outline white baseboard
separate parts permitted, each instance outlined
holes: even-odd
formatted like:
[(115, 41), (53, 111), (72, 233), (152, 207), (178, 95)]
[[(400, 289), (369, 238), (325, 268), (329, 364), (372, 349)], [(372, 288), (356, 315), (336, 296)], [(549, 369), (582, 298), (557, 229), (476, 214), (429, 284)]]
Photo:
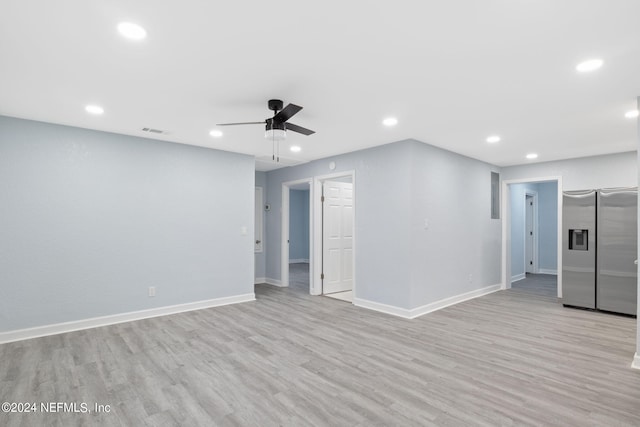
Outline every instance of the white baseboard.
[(309, 263), (309, 259), (290, 259), (289, 262), (290, 264), (297, 263)]
[(526, 273), (522, 273), (511, 277), (511, 283), (521, 280), (525, 279), (526, 277)]
[(156, 317), (209, 308), (238, 303), (253, 301), (255, 300), (255, 293), (246, 294), (187, 303), (137, 311), (80, 320), (5, 332), (0, 332), (0, 344), (46, 336), (105, 326)]
[(489, 294), (501, 290), (501, 284), (496, 284), (454, 296), (421, 306), (410, 310), (411, 314), (411, 318), (415, 318), (462, 302)]
[(376, 302), (359, 298), (354, 298), (352, 302), (355, 306), (364, 308), (408, 319), (410, 319), (410, 310), (408, 309)]
[(541, 274), (557, 275), (557, 270), (555, 269), (544, 269), (540, 268), (538, 272)]
[(265, 283), (273, 286), (282, 287), (288, 287), (284, 285), (283, 285), (281, 281), (282, 280), (277, 279), (267, 278), (266, 277), (264, 282), (261, 283)]
[(266, 283), (266, 280), (268, 280), (264, 277), (258, 277), (254, 278), (254, 284), (259, 284)]
[(418, 317), (462, 302), (501, 290), (501, 285), (497, 284), (444, 299), (415, 308), (411, 309), (407, 309), (375, 302), (354, 297), (353, 304), (359, 307), (365, 308), (408, 319), (413, 319)]
[(637, 353), (636, 351), (631, 367), (635, 369), (640, 369), (640, 353)]

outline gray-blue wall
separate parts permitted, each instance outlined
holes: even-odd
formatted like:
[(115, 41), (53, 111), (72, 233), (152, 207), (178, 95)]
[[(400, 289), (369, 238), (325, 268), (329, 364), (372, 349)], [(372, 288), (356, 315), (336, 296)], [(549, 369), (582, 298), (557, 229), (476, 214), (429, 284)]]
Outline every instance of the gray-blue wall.
[(614, 154), (529, 164), (502, 168), (502, 180), (524, 179), (534, 181), (538, 178), (557, 176), (562, 177), (562, 191), (619, 187), (633, 187), (637, 185), (638, 173), (637, 156), (636, 152), (628, 152)]
[[(266, 215), (267, 245), (267, 257), (266, 274), (269, 279), (280, 280), (281, 256), (281, 183), (307, 178), (352, 170), (356, 170), (355, 195), (356, 262), (355, 271), (359, 297), (373, 301), (381, 301), (391, 305), (407, 307), (409, 303), (409, 231), (408, 224), (409, 178), (410, 142), (387, 145), (319, 160), (293, 167), (289, 167), (267, 172), (267, 190), (272, 208)], [(335, 170), (330, 170), (329, 164), (335, 161)], [(381, 197), (385, 198), (386, 203), (380, 203)]]
[[(414, 142), (411, 148), (411, 178), (410, 223), (411, 247), (410, 256), (412, 261), (411, 272), (412, 291), (410, 309), (447, 298), (501, 283), (501, 220), (491, 219), (491, 171), (499, 171), (499, 168), (480, 161), (422, 143)], [(427, 220), (428, 228), (424, 227)]]
[(267, 187), (266, 182), (266, 172), (255, 171), (255, 187), (261, 187), (263, 191), (263, 205), (260, 210), (263, 218), (263, 252), (255, 252), (254, 258), (255, 260), (255, 268), (254, 275), (261, 280), (265, 278), (266, 254), (265, 250), (267, 237), (265, 226), (265, 214), (264, 205), (268, 203)]
[[(501, 235), (500, 220), (490, 220), (490, 171), (499, 169), (482, 162), (412, 140), (408, 140), (272, 171), (267, 173), (268, 192), (273, 208), (267, 215), (267, 278), (280, 280), (280, 229), (281, 183), (351, 170), (355, 170), (355, 270), (357, 298), (407, 309), (419, 307), (438, 300), (500, 283), (500, 252)], [(424, 229), (424, 218), (430, 221), (429, 229)], [(335, 162), (335, 170), (328, 169), (330, 162)]]
[(541, 272), (557, 272), (557, 244), (558, 238), (557, 229), (558, 217), (557, 213), (558, 209), (558, 197), (557, 188), (558, 186), (556, 182), (537, 183), (538, 191), (538, 233), (539, 243), (538, 266)]
[[(0, 332), (224, 297), (253, 293), (254, 159), (249, 156), (183, 145), (0, 116)], [(156, 286), (157, 297), (148, 297), (148, 286)]]
[(290, 192), (290, 212), (289, 216), (290, 230), (290, 236), (289, 259), (299, 261), (304, 260), (309, 261), (309, 235), (310, 231), (309, 214), (309, 190), (292, 190)]

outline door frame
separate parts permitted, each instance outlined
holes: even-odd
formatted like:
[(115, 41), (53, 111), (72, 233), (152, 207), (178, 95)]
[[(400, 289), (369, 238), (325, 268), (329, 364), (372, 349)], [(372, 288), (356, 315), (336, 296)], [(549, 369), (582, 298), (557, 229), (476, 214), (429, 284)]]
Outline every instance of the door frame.
[(353, 274), (353, 296), (355, 301), (356, 291), (356, 221), (356, 181), (355, 170), (346, 171), (283, 182), (282, 185), (281, 222), (281, 254), (280, 281), (279, 286), (289, 287), (289, 245), (287, 241), (289, 237), (289, 228), (290, 190), (292, 186), (309, 183), (310, 199), (310, 262), (309, 266), (310, 282), (310, 295), (322, 295), (322, 215), (322, 203), (320, 197), (322, 193), (322, 183), (327, 180), (350, 177), (353, 188), (353, 209), (354, 221), (352, 258)]
[(255, 193), (256, 199), (259, 193), (259, 205), (254, 206), (255, 216), (256, 217), (253, 221), (257, 221), (259, 217), (260, 229), (260, 235), (256, 236), (257, 227), (254, 226), (254, 239), (259, 236), (260, 240), (259, 248), (256, 248), (257, 243), (254, 243), (254, 253), (264, 253), (264, 226), (265, 222), (264, 217), (264, 192), (262, 186), (255, 186)]
[(306, 178), (297, 180), (284, 182), (282, 184), (281, 226), (281, 263), (280, 286), (285, 287), (289, 287), (289, 244), (288, 242), (290, 234), (289, 222), (290, 216), (290, 191), (292, 186), (303, 184), (309, 184), (309, 201), (310, 205), (309, 212), (310, 217), (309, 220), (310, 245), (309, 250), (310, 250), (309, 259), (310, 290), (313, 295), (313, 289), (314, 265), (313, 261), (314, 253), (312, 226), (314, 218), (314, 213), (312, 207), (314, 198), (314, 187), (312, 178)]
[(352, 241), (353, 248), (352, 252), (353, 282), (352, 290), (353, 294), (353, 301), (356, 297), (356, 257), (356, 213), (357, 197), (355, 169), (347, 171), (324, 175), (314, 177), (314, 186), (316, 190), (316, 196), (313, 200), (312, 206), (314, 213), (314, 217), (318, 220), (313, 222), (312, 231), (313, 229), (313, 263), (319, 267), (314, 269), (314, 274), (312, 277), (312, 295), (322, 295), (322, 281), (321, 277), (322, 271), (323, 254), (322, 247), (323, 242), (322, 229), (322, 224), (323, 214), (321, 196), (323, 182), (339, 178), (343, 178), (350, 177), (353, 188), (353, 213), (354, 225)]
[(502, 266), (501, 289), (511, 289), (511, 239), (510, 188), (510, 184), (535, 183), (557, 181), (557, 205), (558, 207), (557, 216), (557, 286), (558, 298), (562, 298), (562, 222), (563, 192), (562, 176), (549, 176), (545, 177), (536, 177), (520, 179), (507, 180), (503, 180), (501, 187), (502, 199), (501, 206), (502, 226)]
[(526, 189), (524, 199), (525, 207), (525, 237), (524, 241), (525, 247), (524, 253), (525, 259), (525, 275), (527, 271), (526, 265), (527, 263), (526, 255), (527, 249), (526, 250), (527, 240), (526, 220), (527, 210), (526, 201), (528, 196), (532, 197), (533, 208), (532, 211), (532, 223), (533, 233), (532, 237), (533, 241), (532, 250), (532, 258), (533, 264), (531, 268), (534, 274), (539, 273), (539, 263), (538, 258), (539, 250), (538, 239), (539, 235), (538, 226), (538, 193), (534, 190), (530, 190)]

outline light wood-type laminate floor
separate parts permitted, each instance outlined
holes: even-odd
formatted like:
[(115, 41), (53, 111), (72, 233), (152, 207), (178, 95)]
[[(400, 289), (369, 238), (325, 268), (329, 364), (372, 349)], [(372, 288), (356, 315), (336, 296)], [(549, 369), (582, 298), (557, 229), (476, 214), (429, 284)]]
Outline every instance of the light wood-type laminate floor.
[(526, 273), (526, 277), (524, 279), (511, 283), (512, 289), (527, 293), (554, 298), (557, 298), (557, 276), (548, 274), (536, 274)]
[(0, 426), (80, 425), (289, 426), (555, 426), (640, 426), (640, 371), (629, 368), (635, 349), (635, 319), (565, 308), (554, 299), (513, 290), (497, 292), (408, 321), (296, 290), (256, 285), (257, 301), (0, 345), (0, 400), (12, 402), (80, 402), (112, 406), (109, 413), (0, 414)]

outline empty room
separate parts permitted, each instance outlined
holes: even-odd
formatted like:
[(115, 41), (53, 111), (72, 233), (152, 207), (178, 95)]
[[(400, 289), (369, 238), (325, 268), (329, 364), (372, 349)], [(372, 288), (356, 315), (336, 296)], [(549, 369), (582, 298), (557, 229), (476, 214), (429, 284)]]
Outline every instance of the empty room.
[(395, 2), (202, 2), (5, 0), (0, 11), (0, 426), (640, 426), (640, 335), (638, 325), (638, 212), (640, 65), (640, 3), (629, 0)]

